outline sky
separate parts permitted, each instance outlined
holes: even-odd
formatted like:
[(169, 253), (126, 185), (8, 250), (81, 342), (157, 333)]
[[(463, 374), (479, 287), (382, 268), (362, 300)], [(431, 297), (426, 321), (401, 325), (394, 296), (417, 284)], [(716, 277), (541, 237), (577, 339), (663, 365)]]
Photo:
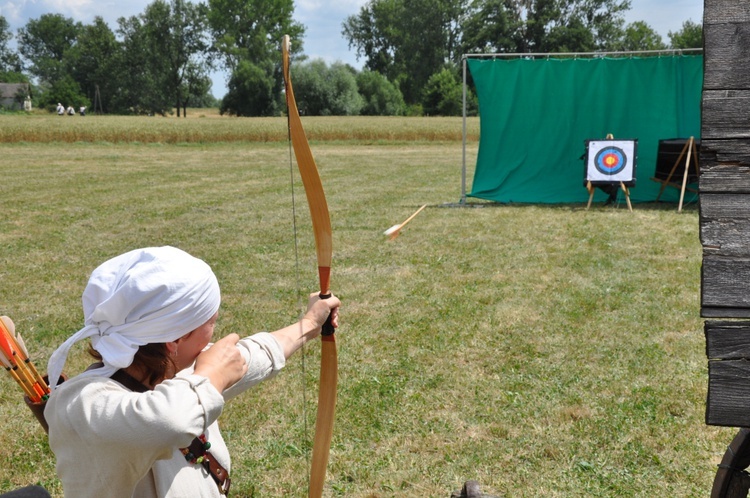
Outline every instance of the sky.
[[(360, 70), (364, 62), (356, 59), (356, 53), (348, 48), (348, 44), (341, 34), (341, 24), (350, 15), (356, 15), (367, 0), (297, 0), (295, 4), (294, 19), (306, 26), (304, 44), (305, 54), (312, 59), (322, 59), (329, 64), (338, 61), (350, 64)], [(30, 19), (37, 19), (44, 13), (58, 13), (86, 24), (91, 23), (96, 15), (101, 16), (113, 31), (117, 28), (117, 18), (141, 14), (152, 0), (0, 0), (0, 14), (6, 18), (13, 33)], [(631, 9), (625, 15), (625, 22), (644, 21), (668, 43), (667, 32), (680, 30), (684, 21), (689, 20), (702, 24), (703, 14), (703, 0), (631, 0)], [(225, 73), (217, 72), (212, 75), (213, 84), (212, 93), (219, 98), (226, 92)]]

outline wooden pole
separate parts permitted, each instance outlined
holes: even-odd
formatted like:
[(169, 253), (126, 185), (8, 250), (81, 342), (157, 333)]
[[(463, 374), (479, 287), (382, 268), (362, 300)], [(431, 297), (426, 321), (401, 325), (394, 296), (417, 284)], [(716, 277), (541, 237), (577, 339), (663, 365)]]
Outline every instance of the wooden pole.
[(628, 208), (631, 213), (633, 211), (631, 203), (629, 196), (629, 191), (628, 189), (623, 182), (620, 182), (620, 186), (623, 191), (625, 195)]
[[(689, 169), (691, 157), (694, 146), (694, 138), (692, 135), (685, 147), (687, 150), (687, 157), (685, 165), (685, 169), (684, 173), (681, 187), (680, 198), (678, 208), (678, 212), (682, 211), (684, 196), (686, 188)], [(685, 152), (683, 149), (683, 154)]]
[(591, 181), (587, 181), (587, 185), (586, 187), (589, 193), (589, 197), (587, 205), (587, 210), (590, 208), (593, 198), (595, 190), (591, 183)]

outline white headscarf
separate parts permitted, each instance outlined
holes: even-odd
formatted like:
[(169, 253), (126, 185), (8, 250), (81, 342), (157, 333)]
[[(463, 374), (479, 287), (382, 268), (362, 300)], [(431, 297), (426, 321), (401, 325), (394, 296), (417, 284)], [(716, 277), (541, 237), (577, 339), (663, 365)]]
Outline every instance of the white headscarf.
[(218, 282), (210, 267), (204, 262), (177, 248), (166, 246), (138, 249), (121, 255), (107, 261), (94, 270), (83, 293), (84, 327), (63, 343), (51, 356), (48, 365), (48, 373), (51, 388), (54, 389), (61, 374), (69, 351), (76, 342), (90, 337), (94, 348), (102, 357), (104, 367), (87, 371), (80, 375), (111, 376), (116, 370), (130, 366), (139, 347), (146, 344), (171, 342), (187, 334), (207, 322), (219, 310), (220, 294)]

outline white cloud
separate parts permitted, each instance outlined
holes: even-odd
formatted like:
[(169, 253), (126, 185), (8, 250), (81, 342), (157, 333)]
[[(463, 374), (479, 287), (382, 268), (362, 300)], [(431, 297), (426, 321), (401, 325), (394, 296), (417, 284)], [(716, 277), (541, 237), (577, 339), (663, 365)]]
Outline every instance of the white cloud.
[(55, 14), (60, 14), (86, 24), (92, 22), (96, 16), (101, 16), (113, 31), (117, 26), (117, 18), (122, 17), (128, 17), (142, 13), (151, 0), (20, 0), (0, 0), (0, 15), (4, 16), (13, 30), (23, 27), (30, 19), (38, 19), (41, 15), (50, 13)]
[(0, 13), (12, 27), (19, 26), (25, 24), (24, 7), (27, 2), (22, 0), (20, 1), (7, 1), (0, 5)]
[(93, 7), (91, 0), (45, 0), (41, 3), (46, 7), (49, 12), (54, 12), (62, 14), (75, 19), (87, 18)]
[(351, 12), (358, 11), (360, 7), (366, 4), (370, 0), (338, 0), (334, 1), (324, 0), (298, 0), (295, 4), (295, 11), (301, 10), (306, 11), (324, 10), (330, 12)]

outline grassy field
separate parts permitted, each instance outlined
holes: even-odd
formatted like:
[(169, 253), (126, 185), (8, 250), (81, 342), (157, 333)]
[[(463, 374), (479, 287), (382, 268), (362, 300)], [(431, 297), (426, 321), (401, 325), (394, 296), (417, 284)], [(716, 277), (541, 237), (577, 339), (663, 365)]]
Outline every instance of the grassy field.
[[(306, 120), (331, 212), (334, 240), (333, 289), (344, 302), (339, 333), (339, 400), (325, 496), (356, 497), (447, 497), (469, 479), (479, 480), (485, 493), (512, 497), (708, 496), (719, 459), (736, 431), (704, 425), (707, 367), (699, 307), (701, 251), (696, 207), (677, 214), (675, 205), (636, 205), (632, 214), (626, 208), (535, 205), (448, 207), (460, 199), (461, 119), (320, 118)], [(102, 117), (0, 116), (2, 215), (0, 219), (0, 312), (13, 318), (42, 368), (55, 347), (82, 325), (80, 296), (90, 272), (105, 259), (135, 247), (170, 243), (206, 260), (216, 271), (224, 295), (217, 334), (276, 329), (298, 319), (303, 295), (316, 286), (314, 250), (302, 186), (294, 176), (294, 209), (285, 121), (202, 117), (195, 111), (190, 119)], [(232, 452), (233, 497), (305, 496), (317, 390), (317, 343), (291, 360), (283, 373), (227, 406), (220, 421)], [(19, 389), (4, 373), (0, 380), (0, 424), (5, 443), (0, 448), (0, 492), (36, 482), (62, 497), (45, 435), (22, 402)], [(393, 241), (388, 243), (381, 233), (425, 204), (430, 205)], [(81, 344), (69, 360), (66, 372), (74, 375), (88, 364)], [(469, 164), (475, 160), (478, 122), (470, 121)], [(295, 258), (293, 218), (296, 210), (299, 257)]]
[[(188, 118), (123, 116), (57, 116), (41, 111), (28, 115), (0, 114), (0, 143), (36, 142), (153, 143), (171, 144), (184, 143), (247, 142), (286, 142), (288, 137), (286, 118), (258, 118), (250, 119), (222, 117), (214, 110), (197, 109), (188, 111)], [(443, 141), (460, 141), (462, 136), (462, 118), (428, 118), (370, 117), (361, 116), (357, 117), (315, 117), (305, 118), (305, 128), (310, 141), (357, 141), (361, 143)], [(467, 134), (470, 140), (478, 140), (478, 118), (468, 118), (467, 123)]]

